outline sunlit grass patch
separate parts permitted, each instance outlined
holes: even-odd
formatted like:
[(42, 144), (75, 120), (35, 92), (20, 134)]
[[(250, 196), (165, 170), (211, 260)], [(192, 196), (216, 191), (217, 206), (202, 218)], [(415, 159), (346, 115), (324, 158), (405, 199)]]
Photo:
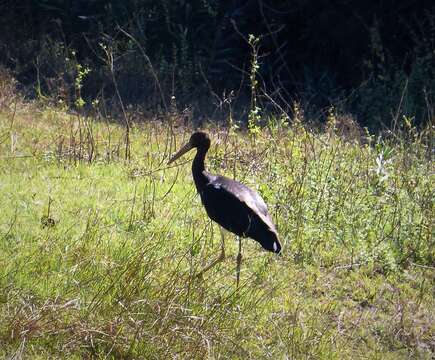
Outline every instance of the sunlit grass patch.
[(33, 357), (194, 358), (385, 358), (432, 357), (434, 350), (434, 318), (433, 167), (424, 135), (413, 134), (411, 140), (370, 140), (363, 144), (345, 140), (333, 132), (315, 132), (309, 129), (288, 127), (265, 130), (254, 136), (215, 127), (208, 128), (213, 142), (207, 161), (210, 171), (233, 177), (259, 191), (269, 206), (284, 245), (282, 257), (263, 251), (255, 241), (243, 239), (243, 258), (240, 288), (236, 288), (235, 273), (237, 244), (229, 234), (226, 239), (228, 258), (198, 281), (193, 275), (219, 253), (219, 228), (207, 218), (192, 182), (189, 157), (174, 166), (166, 166), (170, 154), (190, 136), (190, 129), (174, 129), (158, 122), (132, 126), (130, 137), (130, 160), (125, 159), (125, 131), (118, 125), (48, 109), (33, 113), (16, 113), (13, 123), (9, 113), (0, 114), (0, 335), (0, 355)]

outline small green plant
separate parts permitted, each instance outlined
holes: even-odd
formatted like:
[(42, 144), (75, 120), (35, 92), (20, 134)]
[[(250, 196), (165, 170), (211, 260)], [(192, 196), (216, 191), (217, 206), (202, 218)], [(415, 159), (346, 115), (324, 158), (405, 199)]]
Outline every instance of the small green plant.
[(330, 106), (328, 110), (326, 123), (329, 130), (333, 132), (336, 130), (337, 121), (337, 117), (336, 112), (334, 106)]
[[(75, 89), (75, 105), (78, 109), (82, 109), (84, 107), (85, 103), (84, 99), (82, 97), (82, 91), (83, 83), (88, 74), (90, 73), (91, 69), (78, 63), (77, 62), (76, 69), (76, 75), (74, 83)], [(75, 55), (74, 52), (73, 55)]]
[(258, 105), (258, 83), (257, 76), (259, 69), (258, 57), (260, 42), (260, 38), (250, 34), (248, 38), (248, 43), (251, 48), (250, 80), (251, 102), (250, 111), (248, 117), (248, 130), (251, 135), (257, 135), (260, 131), (260, 127), (259, 123), (261, 119), (261, 109)]
[(292, 121), (291, 123), (293, 131), (297, 134), (303, 133), (304, 131), (304, 126), (305, 116), (302, 108), (299, 102), (298, 101), (294, 101), (292, 105)]

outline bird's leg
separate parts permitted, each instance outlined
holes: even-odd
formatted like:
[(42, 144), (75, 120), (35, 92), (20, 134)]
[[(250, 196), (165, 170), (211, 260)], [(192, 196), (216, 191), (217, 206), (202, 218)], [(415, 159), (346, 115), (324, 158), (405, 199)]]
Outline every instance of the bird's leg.
[(239, 251), (237, 257), (237, 268), (236, 273), (237, 289), (239, 285), (240, 275), (240, 271), (242, 258), (241, 245), (241, 238), (242, 237), (238, 236), (239, 246)]
[(196, 277), (201, 278), (204, 273), (213, 267), (217, 264), (225, 259), (225, 251), (224, 234), (224, 230), (222, 229), (220, 229), (221, 235), (221, 252), (219, 256), (208, 265), (203, 268), (197, 275), (196, 273)]

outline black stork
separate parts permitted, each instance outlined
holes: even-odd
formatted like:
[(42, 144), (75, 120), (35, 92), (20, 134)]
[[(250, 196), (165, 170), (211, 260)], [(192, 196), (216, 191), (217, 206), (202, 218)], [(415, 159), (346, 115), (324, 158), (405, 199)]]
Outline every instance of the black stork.
[[(168, 165), (195, 147), (197, 152), (192, 164), (192, 172), (197, 191), (209, 217), (225, 229), (237, 235), (239, 242), (239, 252), (237, 258), (237, 286), (239, 282), (241, 258), (241, 237), (249, 237), (260, 243), (264, 249), (279, 254), (281, 247), (276, 229), (268, 212), (266, 204), (259, 194), (241, 183), (223, 176), (212, 174), (205, 170), (204, 160), (210, 145), (210, 139), (207, 133), (199, 131), (192, 134), (189, 141), (169, 160)], [(224, 235), (221, 231), (221, 252), (220, 256), (199, 272), (198, 277), (225, 258)]]

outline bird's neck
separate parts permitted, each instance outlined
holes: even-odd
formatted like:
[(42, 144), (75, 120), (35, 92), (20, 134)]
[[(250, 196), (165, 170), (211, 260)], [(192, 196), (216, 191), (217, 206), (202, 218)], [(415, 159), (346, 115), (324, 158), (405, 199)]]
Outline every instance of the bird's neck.
[(198, 147), (197, 152), (192, 164), (192, 172), (195, 183), (196, 186), (198, 191), (200, 192), (203, 187), (207, 184), (208, 180), (206, 174), (204, 162), (206, 153), (207, 153), (208, 148), (199, 148)]

